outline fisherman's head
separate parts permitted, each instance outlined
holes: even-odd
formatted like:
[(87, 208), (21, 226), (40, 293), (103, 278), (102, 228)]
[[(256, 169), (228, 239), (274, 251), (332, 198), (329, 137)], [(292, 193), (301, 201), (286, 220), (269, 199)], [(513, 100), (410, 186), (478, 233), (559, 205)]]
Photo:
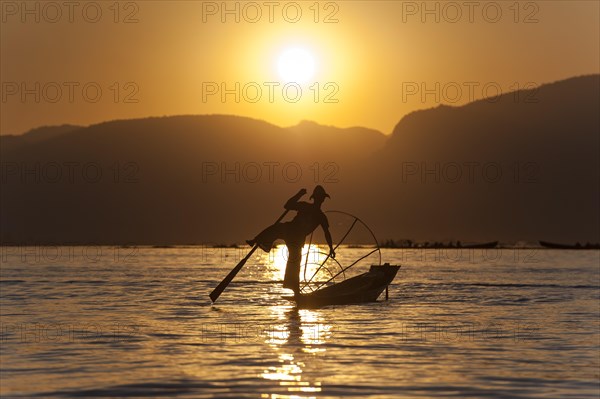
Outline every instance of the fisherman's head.
[(330, 198), (330, 196), (326, 193), (324, 188), (320, 185), (317, 185), (313, 191), (312, 195), (311, 195), (310, 199), (314, 199), (314, 203), (322, 204), (325, 199), (326, 198)]

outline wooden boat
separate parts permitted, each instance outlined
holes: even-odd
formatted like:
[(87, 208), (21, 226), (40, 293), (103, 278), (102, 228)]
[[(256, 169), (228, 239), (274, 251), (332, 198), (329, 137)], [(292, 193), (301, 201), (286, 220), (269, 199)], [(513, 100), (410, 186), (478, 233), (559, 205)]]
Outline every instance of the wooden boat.
[(387, 263), (383, 265), (372, 265), (369, 271), (336, 284), (324, 287), (313, 292), (294, 296), (283, 296), (283, 298), (295, 302), (299, 308), (315, 308), (333, 305), (342, 305), (375, 302), (381, 294), (393, 280), (399, 270), (400, 266)]
[(396, 242), (392, 240), (387, 240), (380, 245), (381, 248), (404, 249), (414, 248), (425, 249), (451, 249), (455, 248), (474, 249), (481, 249), (496, 248), (500, 242), (496, 241), (479, 243), (462, 244), (459, 240), (455, 243), (451, 241), (447, 243), (440, 242), (430, 243), (417, 243), (407, 240)]
[(600, 245), (598, 244), (592, 244), (588, 243), (584, 245), (577, 243), (574, 245), (555, 243), (543, 241), (539, 241), (540, 245), (546, 248), (553, 249), (600, 249)]
[(482, 243), (468, 244), (464, 244), (456, 246), (459, 248), (474, 249), (486, 249), (493, 248), (497, 247), (497, 246), (499, 242), (498, 241), (495, 241), (491, 242)]
[[(355, 226), (363, 226), (371, 236), (374, 245), (363, 244), (359, 248), (365, 252), (343, 266), (331, 253), (316, 252), (324, 258), (313, 272), (311, 277), (307, 277), (308, 253), (304, 264), (304, 270), (301, 291), (309, 287), (317, 286), (313, 292), (301, 293), (294, 296), (283, 296), (286, 300), (294, 301), (299, 308), (315, 308), (332, 305), (340, 305), (375, 302), (385, 289), (387, 298), (387, 287), (394, 279), (400, 266), (381, 263), (381, 251), (377, 239), (369, 227), (357, 217), (346, 212), (340, 211), (328, 211), (324, 213), (339, 215), (349, 218), (349, 227), (332, 249), (337, 250)], [(209, 295), (213, 304), (257, 249), (259, 245), (254, 245), (252, 249), (228, 274)], [(371, 256), (378, 256), (378, 265), (372, 265), (368, 272), (346, 279), (346, 272), (353, 267)], [(313, 281), (321, 271), (321, 275), (331, 276), (327, 281), (320, 283)], [(313, 233), (306, 245), (309, 249), (313, 243)], [(345, 279), (338, 283), (333, 283), (338, 277)], [(286, 214), (287, 210), (276, 222), (280, 222)], [(368, 265), (373, 258), (362, 263)]]

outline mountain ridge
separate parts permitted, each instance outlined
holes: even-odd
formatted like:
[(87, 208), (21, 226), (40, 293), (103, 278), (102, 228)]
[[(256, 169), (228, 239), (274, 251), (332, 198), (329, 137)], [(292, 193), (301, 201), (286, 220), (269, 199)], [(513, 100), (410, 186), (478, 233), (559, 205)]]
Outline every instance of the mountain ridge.
[[(535, 103), (516, 102), (511, 92), (496, 102), (482, 100), (459, 107), (442, 106), (413, 113), (402, 118), (390, 136), (369, 128), (338, 128), (307, 121), (285, 128), (258, 119), (226, 115), (181, 115), (108, 121), (86, 127), (66, 127), (62, 133), (48, 134), (44, 140), (20, 140), (20, 145), (4, 145), (12, 140), (0, 137), (3, 164), (0, 202), (1, 242), (93, 242), (111, 244), (165, 244), (243, 241), (265, 225), (285, 200), (300, 188), (323, 184), (332, 197), (324, 206), (350, 211), (369, 223), (379, 237), (410, 238), (415, 240), (512, 241), (545, 239), (558, 242), (599, 242), (598, 224), (599, 124), (597, 113), (600, 94), (600, 74), (539, 86)], [(100, 169), (102, 180), (94, 183), (82, 177), (84, 167)], [(62, 174), (58, 182), (47, 178), (52, 166)], [(75, 182), (69, 181), (68, 164), (77, 165)], [(483, 173), (484, 167), (501, 172), (498, 180)], [(469, 165), (477, 164), (473, 181), (469, 181)], [(457, 170), (462, 174), (458, 180), (450, 173)]]

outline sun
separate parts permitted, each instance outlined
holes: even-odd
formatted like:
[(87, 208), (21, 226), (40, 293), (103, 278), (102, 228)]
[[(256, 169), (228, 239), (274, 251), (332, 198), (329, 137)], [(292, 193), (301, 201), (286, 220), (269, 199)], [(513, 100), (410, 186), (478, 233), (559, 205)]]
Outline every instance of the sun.
[(311, 53), (304, 49), (295, 47), (287, 49), (280, 54), (277, 66), (280, 77), (284, 82), (306, 83), (312, 78), (315, 72), (315, 60)]

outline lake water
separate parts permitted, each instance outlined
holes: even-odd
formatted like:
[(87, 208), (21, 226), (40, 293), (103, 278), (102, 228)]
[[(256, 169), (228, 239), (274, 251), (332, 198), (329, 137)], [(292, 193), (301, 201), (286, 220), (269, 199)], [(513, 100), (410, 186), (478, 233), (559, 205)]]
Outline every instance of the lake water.
[[(298, 310), (279, 296), (287, 291), (280, 287), (281, 263), (273, 254), (253, 258), (213, 306), (207, 296), (247, 249), (183, 248), (45, 247), (3, 248), (0, 274), (1, 306), (0, 394), (4, 397), (261, 397), (277, 398), (334, 397), (443, 398), (598, 398), (600, 394), (600, 251), (568, 251), (523, 249), (481, 250), (382, 250), (382, 261), (403, 265), (389, 290), (389, 300), (371, 304), (333, 307), (316, 310)], [(338, 257), (342, 264), (364, 252), (362, 248), (341, 248)]]

